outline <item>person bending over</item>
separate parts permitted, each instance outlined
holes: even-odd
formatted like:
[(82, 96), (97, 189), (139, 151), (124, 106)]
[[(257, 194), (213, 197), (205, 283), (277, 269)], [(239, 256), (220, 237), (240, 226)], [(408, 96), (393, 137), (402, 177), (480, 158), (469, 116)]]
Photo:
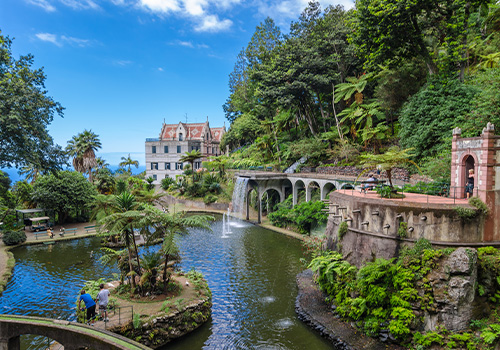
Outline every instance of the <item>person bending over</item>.
[(86, 293), (84, 289), (81, 289), (81, 294), (78, 301), (78, 307), (80, 310), (80, 305), (82, 300), (84, 301), (85, 307), (87, 311), (86, 312), (86, 317), (88, 324), (92, 324), (95, 320), (95, 316), (96, 304), (90, 294)]

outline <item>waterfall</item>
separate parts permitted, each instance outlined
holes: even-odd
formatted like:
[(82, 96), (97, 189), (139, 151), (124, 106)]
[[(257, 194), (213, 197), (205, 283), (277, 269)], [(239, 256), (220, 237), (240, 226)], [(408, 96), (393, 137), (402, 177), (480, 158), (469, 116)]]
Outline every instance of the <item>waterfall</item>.
[(248, 178), (238, 177), (235, 184), (233, 192), (232, 201), (232, 212), (236, 214), (239, 218), (245, 214), (246, 205), (245, 207), (246, 201), (246, 195), (247, 185), (249, 180)]

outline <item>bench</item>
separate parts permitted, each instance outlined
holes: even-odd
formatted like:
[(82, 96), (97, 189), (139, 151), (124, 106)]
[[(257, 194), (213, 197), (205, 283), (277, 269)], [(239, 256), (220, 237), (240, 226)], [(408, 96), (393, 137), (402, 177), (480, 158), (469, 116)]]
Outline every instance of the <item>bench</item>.
[(71, 233), (71, 232), (75, 235), (76, 235), (77, 229), (78, 228), (72, 228), (68, 229), (62, 228), (59, 233), (59, 235), (63, 238), (65, 233)]
[(50, 238), (47, 233), (47, 231), (39, 231), (37, 232), (33, 232), (33, 233), (35, 236), (36, 240), (38, 239), (38, 235), (43, 234), (48, 235), (46, 236)]
[(382, 184), (385, 182), (383, 181), (376, 180), (372, 181), (362, 181), (361, 184), (362, 184), (361, 187), (360, 192), (362, 192), (366, 193), (367, 190), (376, 190), (374, 189), (378, 186), (376, 185)]
[(95, 231), (97, 226), (98, 225), (92, 225), (88, 226), (86, 226), (83, 228), (87, 231), (85, 232), (88, 233), (91, 231)]

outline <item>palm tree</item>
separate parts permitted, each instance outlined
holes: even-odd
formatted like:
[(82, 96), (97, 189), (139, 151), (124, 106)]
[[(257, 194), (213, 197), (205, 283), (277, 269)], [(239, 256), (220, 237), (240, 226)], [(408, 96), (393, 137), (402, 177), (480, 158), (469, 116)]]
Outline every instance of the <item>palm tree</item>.
[(209, 229), (208, 222), (214, 220), (213, 216), (207, 215), (193, 215), (187, 216), (182, 212), (174, 214), (164, 213), (156, 207), (149, 206), (144, 209), (144, 214), (140, 223), (141, 231), (147, 238), (148, 243), (154, 242), (156, 239), (163, 238), (162, 246), (160, 250), (164, 256), (163, 261), (164, 266), (163, 271), (163, 281), (165, 293), (168, 283), (168, 263), (173, 256), (176, 256), (178, 249), (174, 239), (175, 234), (187, 234), (187, 228), (194, 227), (199, 227)]
[(29, 183), (33, 184), (41, 173), (40, 168), (33, 164), (28, 164), (28, 165), (21, 167), (19, 173), (21, 175), (25, 175), (25, 177), (26, 181), (32, 180)]
[(219, 170), (219, 175), (221, 179), (223, 179), (225, 174), (225, 167), (229, 160), (229, 159), (227, 156), (223, 155), (217, 157), (211, 158), (211, 162), (213, 166), (213, 168), (215, 168)]
[(181, 162), (187, 162), (191, 164), (191, 168), (193, 172), (192, 174), (193, 178), (193, 182), (194, 180), (194, 162), (202, 156), (201, 152), (198, 150), (193, 150), (190, 152), (186, 152), (180, 159)]
[(76, 171), (78, 171), (84, 174), (88, 173), (90, 182), (92, 182), (92, 169), (97, 166), (97, 163), (95, 155), (95, 151), (101, 148), (101, 143), (97, 135), (90, 130), (84, 130), (83, 132), (73, 137), (68, 143), (66, 150), (67, 154), (73, 157), (73, 165)]
[(137, 167), (138, 169), (139, 163), (137, 160), (132, 160), (129, 153), (127, 158), (121, 156), (122, 162), (119, 163), (119, 166), (124, 168), (124, 167), (128, 166), (128, 172), (131, 173), (131, 166), (134, 165), (136, 169)]
[[(119, 196), (114, 196), (113, 213), (103, 218), (97, 222), (102, 225), (101, 229), (108, 235), (119, 235), (124, 242), (128, 253), (129, 261), (129, 273), (133, 276), (134, 271), (132, 263), (132, 247), (133, 247), (137, 261), (139, 273), (141, 270), (138, 251), (134, 236), (134, 229), (138, 227), (138, 222), (142, 219), (143, 214), (140, 210), (141, 206), (139, 202), (137, 202), (135, 196), (127, 192), (122, 192)], [(132, 286), (135, 287), (135, 281), (132, 277)]]

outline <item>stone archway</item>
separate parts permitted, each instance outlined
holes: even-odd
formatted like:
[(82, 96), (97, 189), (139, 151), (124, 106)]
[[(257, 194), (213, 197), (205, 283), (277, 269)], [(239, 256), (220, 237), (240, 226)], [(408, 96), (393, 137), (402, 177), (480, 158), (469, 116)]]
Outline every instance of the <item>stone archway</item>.
[(293, 206), (297, 205), (299, 202), (299, 196), (306, 191), (306, 187), (304, 181), (299, 179), (293, 185)]
[(321, 189), (319, 185), (316, 181), (311, 181), (307, 184), (306, 193), (306, 202), (312, 201), (311, 200), (315, 197), (319, 197), (321, 200)]
[(334, 183), (328, 182), (326, 183), (325, 183), (321, 190), (321, 195), (320, 200), (327, 199), (329, 194), (333, 191), (337, 190), (337, 188)]
[(261, 214), (262, 216), (266, 216), (270, 213), (276, 210), (277, 203), (278, 204), (282, 202), (281, 198), (283, 197), (281, 193), (277, 190), (273, 188), (269, 188), (264, 191), (261, 196), (260, 202)]

